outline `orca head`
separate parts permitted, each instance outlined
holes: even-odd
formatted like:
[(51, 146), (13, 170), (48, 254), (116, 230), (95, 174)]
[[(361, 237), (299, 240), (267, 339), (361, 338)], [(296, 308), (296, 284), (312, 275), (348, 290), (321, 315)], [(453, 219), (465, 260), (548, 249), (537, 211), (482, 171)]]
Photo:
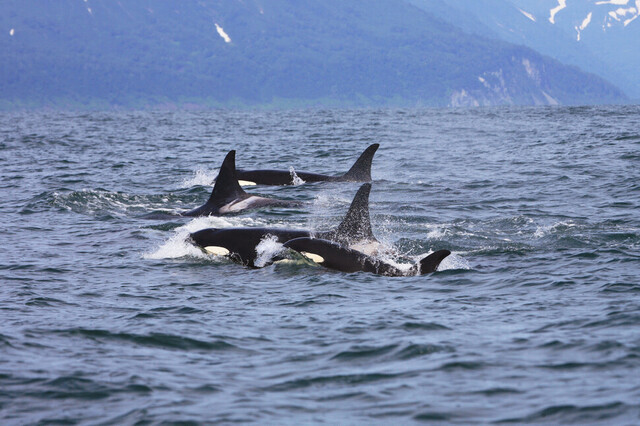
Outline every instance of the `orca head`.
[(332, 241), (307, 237), (299, 237), (286, 241), (283, 245), (283, 247), (296, 251), (308, 259), (318, 264), (325, 264), (328, 259), (330, 264), (336, 263), (335, 262), (336, 255), (340, 260), (340, 253), (346, 249)]
[(378, 274), (389, 275), (399, 275), (397, 269), (362, 253), (335, 242), (327, 240), (304, 237), (290, 240), (285, 243), (284, 247), (298, 252), (310, 260), (327, 268), (349, 273), (360, 271), (371, 272)]
[(217, 244), (222, 242), (219, 233), (218, 235), (219, 228), (207, 228), (191, 233), (188, 238), (188, 241), (197, 246), (203, 248), (209, 246), (213, 246)]

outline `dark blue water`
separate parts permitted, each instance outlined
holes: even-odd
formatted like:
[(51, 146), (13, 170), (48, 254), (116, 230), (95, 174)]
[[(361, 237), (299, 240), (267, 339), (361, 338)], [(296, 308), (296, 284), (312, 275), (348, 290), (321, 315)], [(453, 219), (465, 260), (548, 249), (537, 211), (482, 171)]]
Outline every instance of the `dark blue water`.
[[(426, 422), (477, 423), (640, 423), (640, 106), (615, 107), (422, 110), (211, 112), (1, 113), (0, 118), (0, 238), (0, 424), (248, 421), (285, 424), (317, 422), (349, 424)], [(382, 144), (373, 163), (372, 219), (375, 236), (405, 255), (417, 257), (444, 247), (454, 252), (434, 275), (391, 278), (362, 273), (346, 274), (304, 264), (277, 264), (253, 271), (216, 256), (207, 256), (185, 243), (187, 232), (211, 226), (279, 226), (327, 229), (337, 224), (360, 184), (322, 183), (289, 187), (252, 187), (251, 193), (307, 201), (305, 207), (271, 209), (222, 218), (143, 219), (147, 212), (180, 212), (203, 204), (211, 189), (209, 185), (227, 151), (236, 148), (238, 168), (286, 168), (332, 174), (346, 171), (364, 148), (374, 142)]]

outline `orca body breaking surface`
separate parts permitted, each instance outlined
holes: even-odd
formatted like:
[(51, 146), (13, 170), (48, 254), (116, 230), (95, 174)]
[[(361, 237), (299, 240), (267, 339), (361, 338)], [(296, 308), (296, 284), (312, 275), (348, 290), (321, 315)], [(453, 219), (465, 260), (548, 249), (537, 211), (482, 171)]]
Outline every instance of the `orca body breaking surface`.
[[(234, 260), (250, 267), (254, 267), (257, 256), (256, 246), (267, 237), (274, 237), (278, 243), (282, 243), (298, 238), (314, 236), (347, 245), (351, 243), (359, 243), (366, 242), (372, 245), (379, 244), (373, 235), (371, 227), (368, 203), (371, 185), (367, 183), (362, 185), (356, 194), (345, 217), (338, 227), (330, 231), (312, 233), (308, 230), (277, 228), (208, 228), (190, 234), (190, 238), (193, 243), (207, 252), (214, 254), (224, 253)], [(227, 249), (227, 254), (221, 248)]]
[(370, 256), (358, 251), (328, 240), (305, 237), (300, 237), (285, 242), (284, 247), (297, 251), (307, 258), (327, 268), (349, 273), (361, 271), (388, 276), (422, 275), (436, 271), (441, 261), (451, 253), (448, 249), (437, 251), (422, 259), (408, 271), (404, 271), (379, 259)]
[(210, 197), (204, 205), (184, 213), (181, 215), (190, 217), (199, 216), (221, 215), (240, 212), (245, 210), (254, 209), (265, 207), (290, 207), (302, 205), (300, 202), (292, 200), (281, 200), (262, 197), (248, 194), (243, 190), (238, 181), (237, 172), (235, 166), (235, 150), (231, 150), (224, 159)]
[(249, 185), (295, 185), (294, 178), (296, 176), (305, 182), (371, 182), (371, 168), (373, 157), (380, 144), (372, 144), (363, 152), (353, 165), (350, 170), (340, 176), (332, 176), (321, 174), (304, 172), (280, 170), (249, 170), (237, 169), (237, 175), (239, 180)]
[[(292, 239), (311, 236), (311, 231), (293, 229), (277, 228), (208, 228), (190, 234), (191, 241), (206, 252), (210, 254), (223, 255), (227, 255), (233, 260), (249, 267), (256, 267), (255, 262), (258, 255), (256, 248), (263, 239), (270, 237), (275, 237), (276, 241), (280, 243), (284, 243)], [(221, 248), (226, 249), (225, 253)]]

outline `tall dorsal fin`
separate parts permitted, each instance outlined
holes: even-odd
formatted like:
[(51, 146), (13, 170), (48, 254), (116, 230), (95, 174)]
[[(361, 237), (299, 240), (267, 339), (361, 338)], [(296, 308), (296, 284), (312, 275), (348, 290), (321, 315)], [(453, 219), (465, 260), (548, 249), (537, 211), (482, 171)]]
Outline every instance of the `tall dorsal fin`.
[(369, 146), (360, 156), (353, 165), (350, 170), (345, 173), (342, 177), (342, 180), (346, 181), (361, 182), (371, 182), (371, 169), (373, 157), (380, 145), (376, 143)]
[(356, 194), (344, 219), (336, 229), (330, 232), (328, 236), (330, 240), (343, 243), (348, 243), (366, 240), (371, 241), (377, 241), (373, 234), (370, 221), (369, 206), (369, 198), (371, 187), (371, 183), (365, 183), (360, 188)]
[(212, 204), (217, 206), (226, 204), (230, 200), (244, 196), (246, 193), (240, 185), (237, 178), (237, 174), (235, 166), (235, 150), (231, 150), (226, 156), (222, 164), (209, 200), (207, 201), (207, 205)]

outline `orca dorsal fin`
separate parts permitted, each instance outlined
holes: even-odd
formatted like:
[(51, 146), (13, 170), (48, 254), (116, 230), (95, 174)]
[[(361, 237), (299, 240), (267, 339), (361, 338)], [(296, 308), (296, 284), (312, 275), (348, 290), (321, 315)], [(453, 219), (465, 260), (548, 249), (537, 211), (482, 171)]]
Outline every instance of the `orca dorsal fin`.
[(330, 232), (328, 236), (330, 240), (345, 243), (357, 242), (365, 240), (372, 241), (377, 241), (373, 234), (371, 226), (369, 210), (369, 198), (371, 187), (371, 183), (365, 183), (360, 188), (356, 194), (344, 219), (336, 229)]
[(206, 204), (212, 204), (216, 206), (224, 205), (230, 200), (247, 195), (238, 182), (235, 164), (235, 150), (231, 150), (226, 156), (223, 162), (218, 175), (216, 179), (215, 184), (210, 197)]
[(349, 170), (340, 179), (344, 181), (361, 182), (371, 182), (371, 169), (373, 157), (380, 145), (376, 143), (369, 146), (360, 156)]
[(446, 250), (440, 250), (433, 253), (424, 258), (419, 261), (420, 270), (419, 271), (421, 275), (429, 273), (436, 271), (438, 267), (442, 260), (451, 254), (451, 251), (444, 249)]

